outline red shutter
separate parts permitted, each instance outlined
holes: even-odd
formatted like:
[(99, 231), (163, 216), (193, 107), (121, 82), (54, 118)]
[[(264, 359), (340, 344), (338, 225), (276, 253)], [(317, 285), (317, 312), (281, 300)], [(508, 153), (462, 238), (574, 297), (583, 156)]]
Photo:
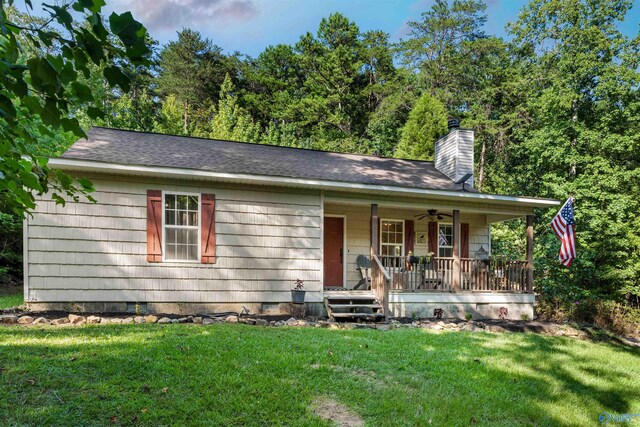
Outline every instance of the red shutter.
[(414, 241), (415, 237), (414, 228), (414, 220), (405, 220), (405, 256), (408, 256), (410, 252), (414, 253)]
[(162, 193), (160, 190), (147, 190), (147, 262), (162, 262)]
[(202, 225), (201, 232), (201, 263), (216, 263), (215, 228), (215, 195), (209, 194), (201, 194), (201, 221)]
[(428, 244), (429, 252), (433, 253), (435, 257), (439, 257), (438, 250), (438, 226), (437, 222), (431, 221), (428, 224)]
[(469, 223), (461, 223), (461, 236), (460, 243), (461, 247), (460, 252), (460, 258), (469, 258)]

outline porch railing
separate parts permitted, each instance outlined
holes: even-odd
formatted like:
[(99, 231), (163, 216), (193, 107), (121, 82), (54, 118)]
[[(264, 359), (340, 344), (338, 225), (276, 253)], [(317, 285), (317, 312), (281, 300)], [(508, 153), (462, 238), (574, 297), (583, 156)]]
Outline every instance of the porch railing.
[[(454, 258), (450, 257), (382, 256), (377, 254), (372, 261), (372, 290), (382, 292), (386, 284), (390, 290), (400, 291), (424, 292), (453, 292)], [(529, 292), (527, 281), (528, 263), (523, 260), (482, 260), (466, 258), (460, 258), (460, 291), (508, 292)], [(382, 283), (385, 279), (388, 283)]]

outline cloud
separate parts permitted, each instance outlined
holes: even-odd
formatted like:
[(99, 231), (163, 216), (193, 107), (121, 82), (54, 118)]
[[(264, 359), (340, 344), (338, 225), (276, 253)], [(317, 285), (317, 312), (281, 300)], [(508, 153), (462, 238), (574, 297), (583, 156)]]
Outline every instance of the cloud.
[(245, 22), (257, 16), (259, 11), (253, 0), (134, 0), (130, 1), (120, 1), (118, 9), (127, 9), (131, 10), (135, 18), (141, 22), (152, 31), (176, 31), (183, 27), (197, 28), (213, 23), (224, 25), (231, 21)]

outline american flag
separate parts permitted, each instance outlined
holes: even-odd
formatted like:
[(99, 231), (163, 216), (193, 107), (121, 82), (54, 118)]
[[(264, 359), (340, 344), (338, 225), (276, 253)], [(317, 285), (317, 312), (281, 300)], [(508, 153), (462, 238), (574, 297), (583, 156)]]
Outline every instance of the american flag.
[(559, 255), (559, 261), (568, 268), (576, 257), (576, 244), (574, 219), (573, 198), (569, 198), (552, 221), (551, 225), (556, 235), (561, 240), (561, 247)]

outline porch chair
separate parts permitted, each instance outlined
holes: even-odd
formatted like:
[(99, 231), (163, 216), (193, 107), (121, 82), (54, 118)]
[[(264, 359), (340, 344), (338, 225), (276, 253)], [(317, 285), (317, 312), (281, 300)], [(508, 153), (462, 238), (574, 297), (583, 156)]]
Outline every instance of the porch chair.
[(360, 272), (361, 276), (360, 281), (355, 285), (353, 289), (356, 290), (360, 289), (365, 290), (371, 290), (371, 262), (370, 258), (363, 255), (358, 255), (356, 259), (356, 269)]

